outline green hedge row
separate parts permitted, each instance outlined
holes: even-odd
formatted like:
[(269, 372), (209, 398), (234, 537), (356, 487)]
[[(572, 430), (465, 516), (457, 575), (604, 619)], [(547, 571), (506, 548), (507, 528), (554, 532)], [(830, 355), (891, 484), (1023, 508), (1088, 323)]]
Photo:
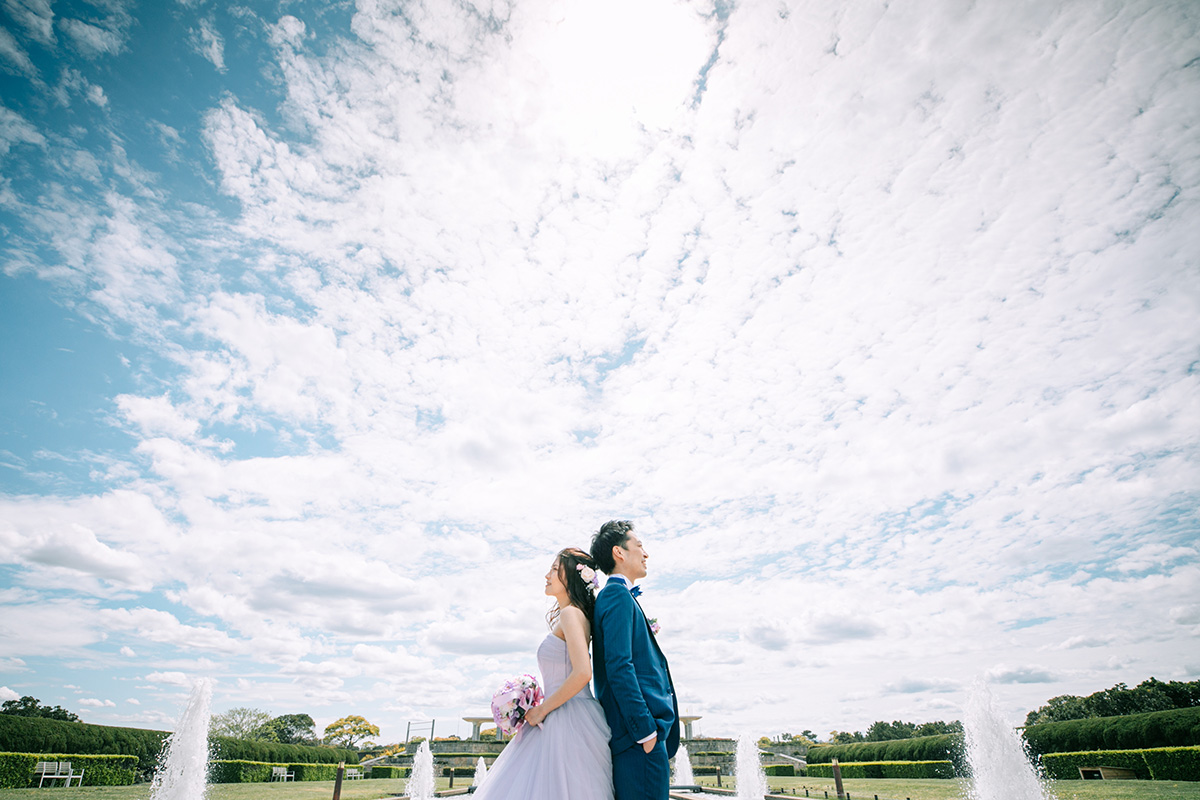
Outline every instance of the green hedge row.
[(373, 779), (407, 778), (409, 773), (409, 768), (389, 765), (377, 765), (370, 767), (365, 777)]
[[(896, 761), (874, 762), (852, 762), (839, 764), (843, 778), (951, 778), (956, 776), (955, 765), (947, 759), (937, 761)], [(807, 775), (812, 777), (833, 778), (833, 766), (827, 763), (813, 764), (807, 766)]]
[(795, 766), (790, 764), (778, 764), (774, 765), (768, 765), (764, 767), (764, 771), (767, 776), (777, 777), (780, 776), (795, 776)]
[(1113, 717), (1094, 718), (1037, 724), (1024, 728), (1024, 735), (1034, 756), (1052, 753), (1146, 749), (1200, 745), (1200, 707), (1196, 707)]
[[(83, 786), (111, 786), (130, 785), (134, 783), (138, 772), (138, 760), (135, 756), (116, 755), (63, 754), (59, 753), (43, 754), (0, 752), (0, 788), (26, 788), (38, 786), (38, 779), (34, 774), (36, 763), (42, 761), (70, 761), (74, 772), (83, 771)], [(43, 785), (63, 786), (65, 781), (57, 780)]]
[(278, 763), (223, 759), (210, 762), (209, 779), (211, 783), (242, 783), (269, 782), (273, 767), (284, 767), (293, 774), (295, 781), (331, 781), (336, 779), (337, 765), (326, 763)]
[(1079, 768), (1106, 766), (1132, 769), (1140, 780), (1200, 781), (1200, 747), (1173, 747), (1130, 750), (1108, 750), (1046, 754), (1041, 757), (1041, 763), (1048, 778), (1062, 780), (1080, 779)]
[(214, 759), (254, 761), (273, 763), (317, 763), (336, 764), (343, 761), (349, 765), (358, 765), (357, 750), (331, 747), (289, 744), (251, 740), (241, 740), (213, 735), (210, 739), (210, 751)]
[[(76, 753), (94, 755), (131, 755), (137, 757), (139, 772), (150, 773), (156, 768), (159, 755), (169, 732), (142, 729), (95, 725), (42, 718), (0, 714), (0, 752), (41, 753)], [(357, 751), (349, 749), (241, 740), (215, 736), (210, 738), (210, 750), (217, 759), (283, 763), (358, 763)]]
[(0, 751), (24, 753), (74, 753), (92, 755), (131, 755), (137, 757), (139, 770), (146, 774), (155, 768), (167, 732), (142, 729), (102, 726), (48, 719), (0, 714)]
[(961, 734), (944, 734), (906, 739), (836, 745), (815, 745), (809, 748), (806, 758), (808, 764), (830, 763), (836, 757), (842, 765), (849, 762), (929, 762), (950, 760), (959, 774), (966, 774), (964, 748)]

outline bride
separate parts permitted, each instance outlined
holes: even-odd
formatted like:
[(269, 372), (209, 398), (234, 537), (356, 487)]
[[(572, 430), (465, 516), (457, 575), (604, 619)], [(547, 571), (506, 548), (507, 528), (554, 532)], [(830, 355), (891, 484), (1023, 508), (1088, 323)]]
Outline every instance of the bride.
[(497, 758), (474, 796), (481, 800), (613, 800), (612, 762), (609, 744), (610, 732), (601, 705), (595, 700), (588, 685), (592, 675), (589, 653), (594, 595), (594, 561), (582, 550), (568, 547), (558, 553), (546, 577), (545, 594), (557, 600), (547, 616), (550, 632), (536, 651), (545, 699), (526, 713), (525, 723)]

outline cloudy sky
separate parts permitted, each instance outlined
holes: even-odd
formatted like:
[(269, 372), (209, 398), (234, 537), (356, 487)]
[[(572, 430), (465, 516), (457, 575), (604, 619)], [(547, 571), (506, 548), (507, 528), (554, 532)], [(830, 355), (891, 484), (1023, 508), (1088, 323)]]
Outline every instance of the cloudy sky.
[(1014, 720), (1051, 697), (1144, 680), (1200, 678), (1200, 10), (1192, 0), (932, 0), (920, 3), (727, 0), (263, 0), (0, 0), (0, 696), (34, 695), (99, 723), (171, 728), (196, 677), (216, 680), (214, 706), (312, 714), (320, 726), (353, 712), (382, 726), (381, 741), (403, 739), (407, 723), (436, 718), (439, 732), (465, 734), (503, 678), (532, 668), (547, 605), (541, 578), (558, 547), (584, 544), (607, 518), (633, 518), (651, 555), (644, 607), (659, 620), (681, 702), (708, 735), (864, 728), (876, 719), (959, 719), (968, 684), (983, 675)]

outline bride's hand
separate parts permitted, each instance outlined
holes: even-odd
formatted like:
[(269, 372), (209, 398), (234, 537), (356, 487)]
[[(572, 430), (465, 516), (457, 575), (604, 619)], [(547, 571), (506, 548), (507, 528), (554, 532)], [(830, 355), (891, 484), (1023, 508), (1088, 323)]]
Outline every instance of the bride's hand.
[(535, 725), (540, 727), (549, 712), (544, 709), (544, 705), (537, 705), (527, 711), (524, 717), (525, 721), (530, 724)]

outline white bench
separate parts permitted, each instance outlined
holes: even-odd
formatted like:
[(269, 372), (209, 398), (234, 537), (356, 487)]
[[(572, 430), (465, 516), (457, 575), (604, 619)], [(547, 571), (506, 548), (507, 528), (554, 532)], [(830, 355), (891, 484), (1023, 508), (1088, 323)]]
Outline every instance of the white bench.
[(77, 781), (77, 785), (81, 787), (84, 774), (82, 769), (77, 773), (73, 771), (71, 762), (37, 762), (34, 771), (34, 775), (39, 777), (39, 789), (47, 779), (53, 784), (54, 780), (63, 779), (68, 788), (73, 780)]
[(272, 767), (271, 781), (294, 781), (295, 776), (294, 772), (288, 771), (286, 767)]
[(346, 768), (344, 775), (344, 779), (348, 780), (361, 779), (364, 777), (363, 771), (358, 768)]

